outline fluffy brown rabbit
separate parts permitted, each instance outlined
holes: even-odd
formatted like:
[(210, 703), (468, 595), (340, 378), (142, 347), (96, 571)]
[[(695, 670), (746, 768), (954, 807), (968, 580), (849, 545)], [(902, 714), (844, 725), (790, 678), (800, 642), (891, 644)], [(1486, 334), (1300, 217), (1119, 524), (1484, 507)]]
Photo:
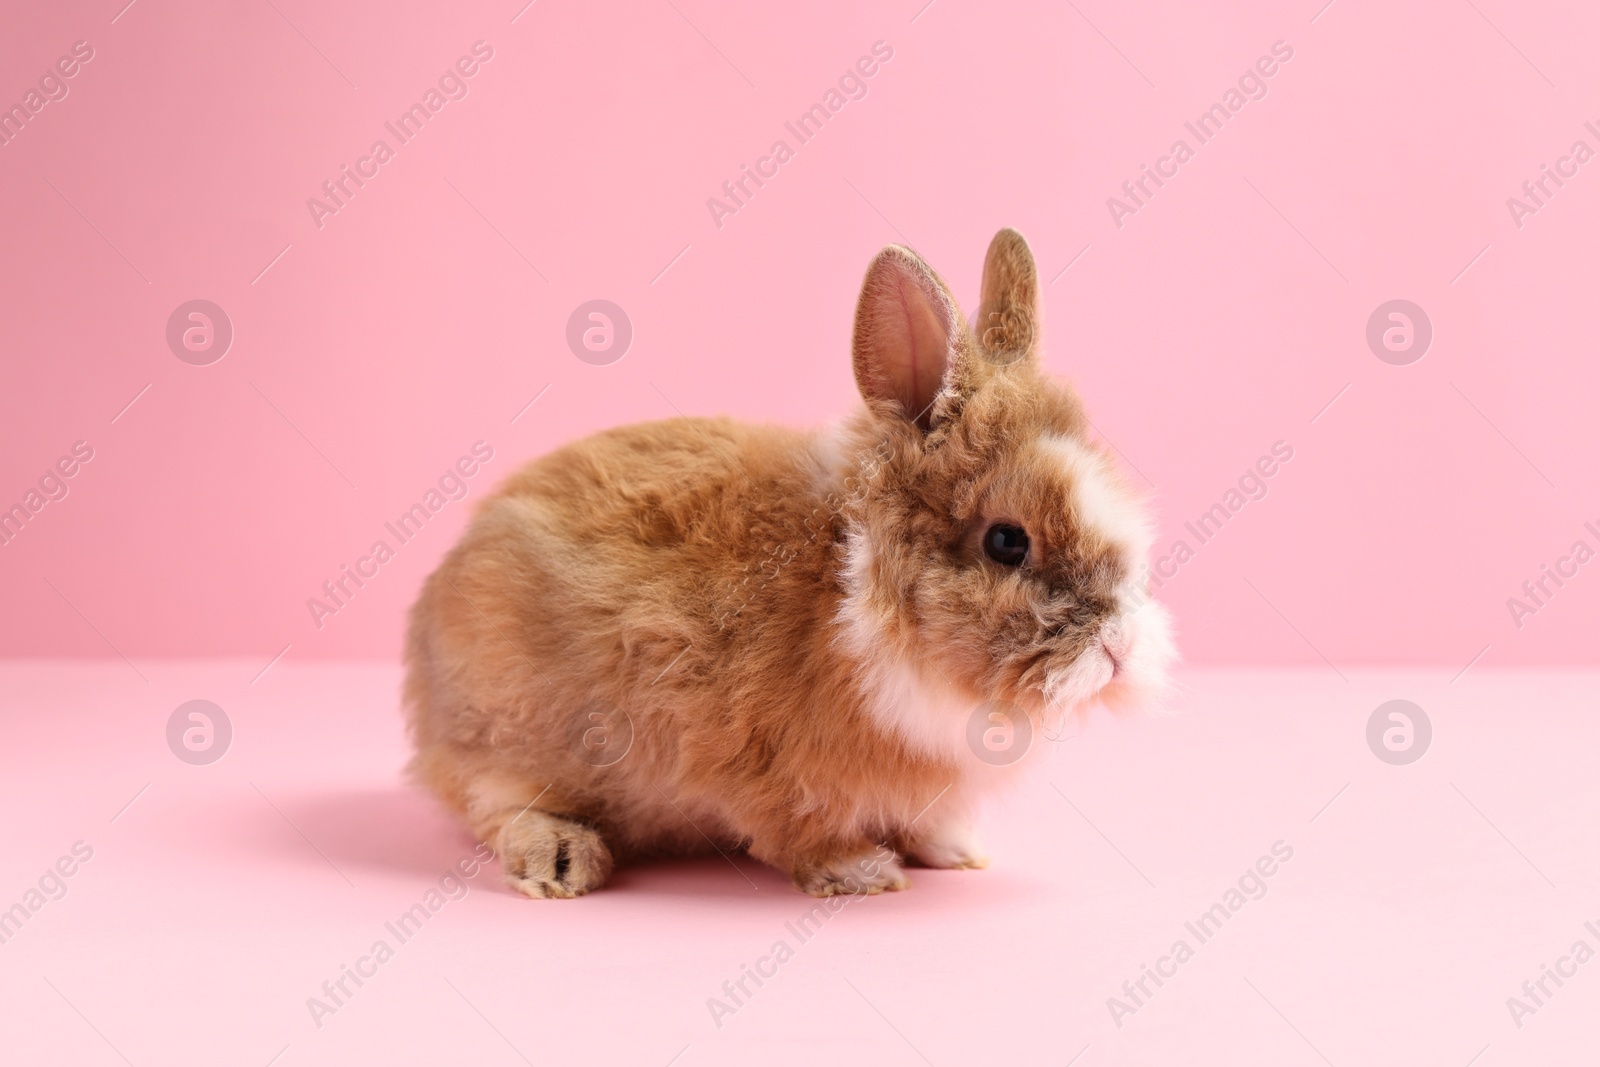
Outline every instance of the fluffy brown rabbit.
[(810, 432), (688, 417), (603, 431), (526, 465), (481, 505), (470, 528), (427, 582), (410, 616), (405, 693), (417, 752), (411, 769), (499, 853), (509, 884), (533, 898), (572, 897), (603, 885), (616, 857), (743, 849), (815, 895), (905, 888), (902, 861), (947, 868), (987, 865), (971, 826), (978, 795), (1008, 778), (1048, 717), (1075, 712), (1093, 701), (1136, 702), (1160, 687), (1173, 650), (1165, 610), (1147, 599), (1143, 560), (1149, 544), (1141, 504), (1094, 441), (1076, 394), (1045, 376), (1038, 361), (1038, 278), (1030, 250), (1017, 232), (1002, 229), (987, 251), (976, 337), (941, 279), (910, 249), (888, 246), (869, 265), (855, 316), (852, 368), (865, 405), (830, 432)]

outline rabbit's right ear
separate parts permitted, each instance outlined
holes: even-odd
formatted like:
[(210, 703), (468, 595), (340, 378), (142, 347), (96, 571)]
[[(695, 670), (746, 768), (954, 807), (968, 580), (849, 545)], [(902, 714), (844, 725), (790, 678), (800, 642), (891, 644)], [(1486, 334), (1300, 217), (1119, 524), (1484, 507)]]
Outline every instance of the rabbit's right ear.
[(984, 263), (980, 304), (974, 327), (975, 341), (987, 363), (1002, 366), (1036, 356), (1039, 327), (1039, 285), (1034, 258), (1024, 238), (1015, 230), (1008, 228), (997, 231), (990, 245)]
[(883, 249), (873, 260), (866, 273), (856, 310), (853, 344), (853, 369), (860, 394), (874, 409), (894, 404), (903, 417), (926, 430), (932, 425), (933, 405), (944, 385), (947, 371), (957, 358), (956, 347), (965, 342), (965, 324), (947, 288), (927, 264), (912, 250), (894, 244)]

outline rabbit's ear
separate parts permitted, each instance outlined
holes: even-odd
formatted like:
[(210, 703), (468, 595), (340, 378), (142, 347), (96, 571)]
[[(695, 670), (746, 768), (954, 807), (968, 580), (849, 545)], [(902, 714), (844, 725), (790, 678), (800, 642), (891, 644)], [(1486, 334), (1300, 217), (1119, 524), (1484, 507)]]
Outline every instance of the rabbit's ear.
[(1005, 365), (1032, 357), (1036, 352), (1039, 318), (1039, 288), (1035, 263), (1027, 243), (1017, 231), (1008, 228), (998, 231), (988, 249), (982, 275), (980, 306), (973, 323), (975, 341), (984, 359), (992, 364)]
[(965, 323), (943, 282), (914, 251), (893, 244), (883, 249), (873, 260), (866, 273), (856, 310), (853, 344), (853, 366), (858, 389), (871, 406), (895, 403), (903, 416), (926, 430), (932, 425), (934, 403), (944, 385), (946, 374), (966, 340)]

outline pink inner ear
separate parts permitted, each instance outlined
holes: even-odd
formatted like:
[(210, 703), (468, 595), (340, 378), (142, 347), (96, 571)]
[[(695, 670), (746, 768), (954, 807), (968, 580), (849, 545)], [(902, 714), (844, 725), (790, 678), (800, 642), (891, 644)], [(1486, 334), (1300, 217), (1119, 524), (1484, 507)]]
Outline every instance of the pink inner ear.
[(899, 246), (889, 246), (875, 257), (864, 280), (857, 308), (853, 346), (853, 364), (859, 390), (868, 401), (894, 401), (904, 415), (926, 429), (929, 425), (929, 408), (941, 389), (947, 369), (952, 331), (961, 328), (954, 305), (938, 279), (913, 251)]
[(948, 351), (948, 328), (947, 313), (941, 313), (942, 299), (937, 305), (916, 278), (903, 275), (896, 280), (895, 294), (898, 298), (898, 320), (885, 334), (884, 369), (894, 383), (897, 397), (909, 416), (916, 420), (922, 417), (941, 387), (946, 368)]

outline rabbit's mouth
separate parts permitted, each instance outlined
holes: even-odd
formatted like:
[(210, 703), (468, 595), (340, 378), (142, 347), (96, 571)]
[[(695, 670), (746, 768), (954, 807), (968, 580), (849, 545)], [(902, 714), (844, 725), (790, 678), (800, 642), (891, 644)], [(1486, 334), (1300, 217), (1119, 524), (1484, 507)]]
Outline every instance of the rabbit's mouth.
[(1113, 679), (1126, 672), (1126, 666), (1131, 650), (1131, 638), (1130, 628), (1123, 623), (1119, 615), (1108, 620), (1101, 628), (1097, 636), (1098, 649), (1110, 660)]
[(1119, 659), (1116, 653), (1102, 643), (1101, 647), (1111, 664), (1111, 678), (1107, 684), (1126, 674), (1126, 669), (1123, 660)]
[(1044, 686), (1044, 697), (1049, 706), (1064, 711), (1074, 711), (1092, 702), (1116, 676), (1119, 668), (1116, 660), (1101, 641), (1097, 640), (1080, 653), (1068, 666), (1048, 671)]
[(1067, 712), (1082, 709), (1097, 699), (1116, 706), (1139, 703), (1157, 693), (1164, 685), (1166, 670), (1173, 655), (1170, 627), (1165, 611), (1158, 605), (1149, 603), (1106, 620), (1072, 662), (1047, 670), (1043, 687), (1045, 700), (1050, 707)]
[(1123, 631), (1106, 642), (1108, 655), (1116, 668), (1101, 697), (1107, 705), (1120, 708), (1160, 702), (1167, 689), (1167, 671), (1176, 657), (1170, 617), (1162, 606), (1154, 602), (1147, 602), (1118, 617)]

